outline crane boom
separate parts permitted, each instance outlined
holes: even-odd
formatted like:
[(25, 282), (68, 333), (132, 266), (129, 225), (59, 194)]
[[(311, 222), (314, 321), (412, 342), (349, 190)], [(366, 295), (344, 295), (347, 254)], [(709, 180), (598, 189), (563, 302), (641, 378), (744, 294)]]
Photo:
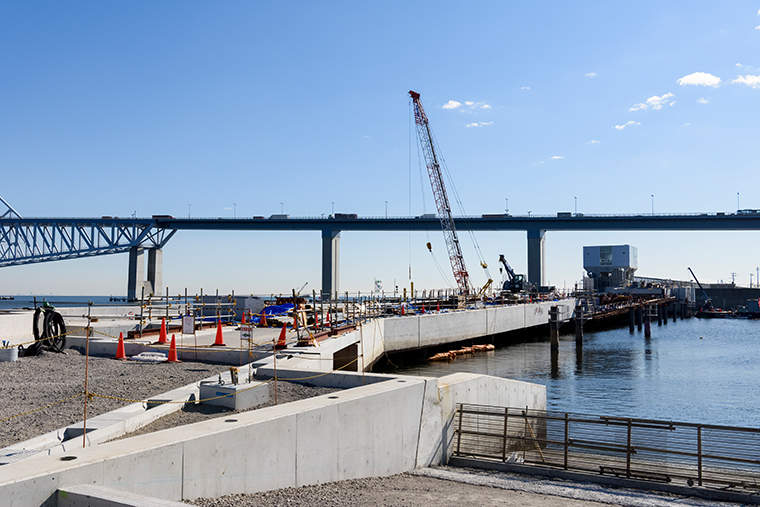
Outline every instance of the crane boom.
[(427, 117), (422, 106), (419, 93), (411, 91), (409, 93), (413, 102), (416, 127), (418, 138), (424, 155), (433, 193), (447, 248), (454, 277), (461, 295), (471, 293), (471, 284), (462, 253), (440, 167)]

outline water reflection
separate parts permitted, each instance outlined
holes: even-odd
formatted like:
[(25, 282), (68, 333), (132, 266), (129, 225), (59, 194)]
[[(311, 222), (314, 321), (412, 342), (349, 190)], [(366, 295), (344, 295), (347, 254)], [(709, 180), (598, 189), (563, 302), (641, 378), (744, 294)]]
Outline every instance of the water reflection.
[(451, 363), (422, 363), (406, 367), (398, 371), (412, 374), (440, 376), (460, 371), (479, 373), (539, 383), (547, 386), (547, 403), (550, 408), (564, 411), (594, 413), (760, 427), (760, 392), (757, 388), (760, 368), (760, 322), (743, 320), (714, 321), (690, 319), (652, 328), (652, 338), (645, 339), (642, 332), (629, 333), (627, 327), (609, 331), (586, 333), (582, 344), (577, 344), (573, 335), (561, 335), (558, 351), (551, 352), (548, 337), (499, 347), (492, 353), (467, 357), (461, 356)]

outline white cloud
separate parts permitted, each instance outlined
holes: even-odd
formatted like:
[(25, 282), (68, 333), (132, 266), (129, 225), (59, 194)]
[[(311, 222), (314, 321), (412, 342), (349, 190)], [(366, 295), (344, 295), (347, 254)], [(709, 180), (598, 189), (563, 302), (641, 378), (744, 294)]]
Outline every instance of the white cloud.
[(587, 142), (586, 143), (586, 144), (590, 144), (592, 145), (596, 144), (600, 144), (602, 143), (598, 140), (592, 140)]
[(741, 67), (739, 68), (743, 67), (741, 63), (736, 63), (735, 66), (737, 67)]
[(698, 100), (697, 98), (697, 102), (701, 104), (705, 104), (709, 103), (709, 100), (703, 98), (699, 98)]
[(542, 165), (546, 162), (542, 161), (538, 161), (540, 162), (535, 162), (530, 165), (534, 166)]
[(760, 30), (760, 25), (756, 27), (755, 26), (755, 30)]
[(717, 87), (721, 82), (722, 79), (709, 73), (699, 72), (695, 72), (677, 80), (677, 83), (682, 86), (685, 85), (696, 85)]
[(591, 78), (596, 77), (597, 74), (593, 72), (590, 72), (585, 74), (585, 77), (587, 77)]
[(757, 14), (757, 16), (760, 16), (760, 9)]
[(640, 122), (636, 122), (636, 121), (631, 120), (622, 125), (617, 125), (612, 128), (614, 128), (618, 130), (622, 130), (628, 126), (633, 125), (640, 125)]
[(477, 122), (473, 123), (471, 123), (466, 125), (467, 128), (476, 127), (478, 127), (479, 126)]
[(754, 88), (760, 88), (760, 75), (750, 75), (742, 76), (740, 75), (730, 83), (736, 83), (745, 84)]
[(524, 86), (519, 89), (521, 90), (530, 90), (532, 89), (528, 86)]
[(629, 111), (635, 111), (648, 109), (650, 106), (653, 110), (657, 110), (662, 109), (662, 107), (669, 102), (671, 106), (675, 102), (673, 101), (668, 102), (670, 98), (674, 96), (672, 93), (667, 93), (662, 96), (653, 96), (647, 99), (645, 103), (639, 103), (630, 108)]
[(464, 103), (459, 102), (454, 100), (449, 100), (446, 104), (442, 105), (443, 109), (460, 109), (461, 107), (462, 112), (469, 112), (475, 109), (491, 109), (490, 105), (484, 102), (465, 101)]
[(486, 125), (491, 125), (493, 124), (492, 120), (491, 122), (474, 122), (466, 125), (467, 128), (477, 127), (488, 126)]
[(562, 156), (553, 156), (549, 158), (551, 159), (549, 160), (556, 160), (563, 159), (566, 157)]
[(688, 122), (683, 125), (685, 126), (691, 126), (691, 123)]

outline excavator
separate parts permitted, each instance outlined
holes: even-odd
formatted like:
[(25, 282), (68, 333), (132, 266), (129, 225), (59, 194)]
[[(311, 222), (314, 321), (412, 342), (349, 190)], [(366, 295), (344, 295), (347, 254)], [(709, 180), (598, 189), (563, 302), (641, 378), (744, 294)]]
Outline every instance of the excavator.
[(504, 255), (500, 253), (499, 262), (503, 263), (504, 269), (500, 268), (500, 272), (506, 271), (506, 279), (503, 283), (502, 290), (506, 292), (517, 293), (525, 291), (529, 286), (523, 274), (516, 274), (507, 261)]

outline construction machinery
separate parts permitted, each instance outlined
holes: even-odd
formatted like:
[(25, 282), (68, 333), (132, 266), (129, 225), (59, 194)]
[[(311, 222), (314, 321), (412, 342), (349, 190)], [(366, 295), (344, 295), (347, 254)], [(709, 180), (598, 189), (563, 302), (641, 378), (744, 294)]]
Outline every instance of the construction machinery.
[(409, 91), (413, 104), (417, 134), (424, 156), (440, 221), (442, 227), (452, 269), (460, 295), (466, 295), (472, 293), (472, 286), (465, 264), (451, 211), (449, 200), (446, 191), (439, 160), (436, 152), (435, 145), (426, 114), (420, 100), (420, 93)]
[[(504, 255), (500, 253), (499, 260), (503, 265), (503, 270), (506, 275), (506, 278), (503, 282), (502, 291), (517, 293), (525, 291), (528, 286), (528, 284), (523, 274), (516, 274), (507, 261)], [(500, 268), (500, 272), (502, 272), (502, 268)]]
[(690, 267), (686, 268), (689, 270), (692, 276), (698, 285), (703, 294), (705, 302), (700, 311), (706, 311), (708, 312), (713, 310), (713, 306), (712, 303), (711, 298), (709, 298), (706, 292)]

